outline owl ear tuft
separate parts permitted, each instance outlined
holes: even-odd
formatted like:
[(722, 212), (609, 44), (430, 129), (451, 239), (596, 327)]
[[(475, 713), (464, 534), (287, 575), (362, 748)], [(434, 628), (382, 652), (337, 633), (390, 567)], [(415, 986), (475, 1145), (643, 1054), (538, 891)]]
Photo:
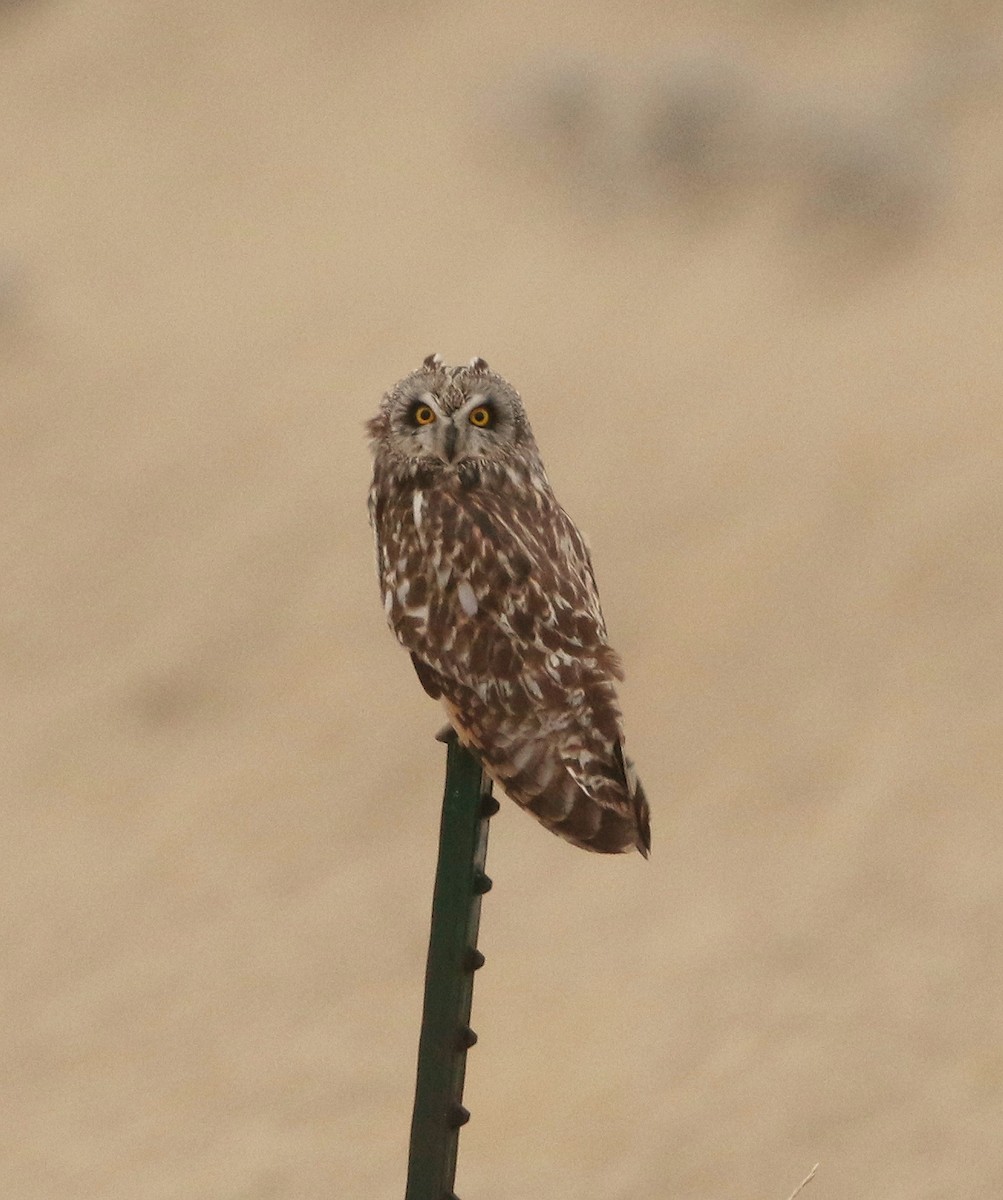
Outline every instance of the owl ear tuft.
[(437, 370), (442, 364), (443, 360), (441, 354), (434, 353), (427, 356), (423, 361), (422, 365), (424, 369), (432, 371)]
[(478, 356), (471, 359), (468, 368), (472, 373), (479, 374), (485, 373), (489, 371), (488, 363), (484, 359)]

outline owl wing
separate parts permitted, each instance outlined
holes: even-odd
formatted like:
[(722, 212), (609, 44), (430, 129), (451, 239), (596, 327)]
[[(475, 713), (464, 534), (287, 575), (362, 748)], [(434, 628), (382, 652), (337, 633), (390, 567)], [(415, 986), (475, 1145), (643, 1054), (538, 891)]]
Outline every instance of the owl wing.
[(462, 504), (433, 494), (410, 507), (422, 515), (410, 540), (381, 538), (380, 569), (388, 620), (399, 640), (411, 653), (425, 691), (439, 687), (417, 663), (478, 692), (528, 674), (530, 680), (563, 667), (563, 675), (576, 677), (591, 667), (607, 677), (623, 678), (619, 660), (609, 645), (588, 549), (580, 532), (552, 497), (531, 495), (528, 504), (486, 489), (465, 494)]
[(389, 624), (410, 655), (424, 691), (444, 703), (454, 726), (512, 798), (562, 836), (589, 849), (618, 850), (647, 846), (646, 805), (623, 753), (620, 716), (612, 681), (623, 677), (618, 658), (609, 646), (590, 557), (584, 538), (548, 490), (506, 491), (484, 488), (457, 496), (429, 491), (386, 518), (386, 532), (379, 535), (380, 567)]

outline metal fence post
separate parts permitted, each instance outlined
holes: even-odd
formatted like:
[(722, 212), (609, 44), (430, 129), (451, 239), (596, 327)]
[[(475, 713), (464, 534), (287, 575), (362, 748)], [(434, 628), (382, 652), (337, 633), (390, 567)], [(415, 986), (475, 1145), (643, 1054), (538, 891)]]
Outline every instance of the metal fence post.
[(485, 868), (489, 818), (499, 809), (477, 759), (461, 746), (452, 730), (440, 737), (447, 745), (447, 764), (431, 922), (405, 1200), (453, 1200), (459, 1129), (471, 1115), (462, 1104), (467, 1049), (477, 1041), (470, 1024), (473, 976), (485, 960), (476, 948), (482, 896), (492, 887)]

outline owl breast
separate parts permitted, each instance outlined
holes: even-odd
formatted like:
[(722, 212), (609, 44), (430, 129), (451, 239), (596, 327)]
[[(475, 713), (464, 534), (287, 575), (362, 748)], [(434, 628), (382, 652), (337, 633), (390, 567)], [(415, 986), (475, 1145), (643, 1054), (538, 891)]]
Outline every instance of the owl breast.
[(454, 472), (406, 478), (376, 502), (381, 581), (388, 620), (401, 643), (429, 663), (450, 671), (459, 681), (486, 693), (497, 683), (525, 675), (542, 690), (558, 675), (564, 688), (594, 664), (586, 647), (601, 650), (606, 642), (583, 542), (547, 489), (515, 469), (491, 467), (473, 484)]

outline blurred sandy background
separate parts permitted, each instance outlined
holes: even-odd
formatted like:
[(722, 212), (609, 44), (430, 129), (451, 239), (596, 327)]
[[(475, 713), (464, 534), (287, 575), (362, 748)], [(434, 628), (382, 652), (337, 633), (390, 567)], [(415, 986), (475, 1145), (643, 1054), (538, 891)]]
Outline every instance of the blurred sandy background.
[(817, 1159), (811, 1200), (1003, 1195), (1003, 722), (1001, 306), (1003, 223), (1003, 27), (996, 4), (581, 3), (170, 4), (27, 0), (0, 6), (0, 315), (3, 751), (0, 1193), (11, 1200), (248, 1200), (402, 1196), (443, 761), (432, 735), (441, 721), (383, 623), (363, 502), (370, 469), (361, 427), (385, 390), (433, 350), (456, 362), (480, 353), (521, 388), (559, 496), (590, 536), (614, 643), (626, 659), (629, 738), (653, 804), (653, 859), (598, 859), (570, 849), (506, 803), (493, 825), (479, 973), (457, 1191), (464, 1199), (783, 1200)]

